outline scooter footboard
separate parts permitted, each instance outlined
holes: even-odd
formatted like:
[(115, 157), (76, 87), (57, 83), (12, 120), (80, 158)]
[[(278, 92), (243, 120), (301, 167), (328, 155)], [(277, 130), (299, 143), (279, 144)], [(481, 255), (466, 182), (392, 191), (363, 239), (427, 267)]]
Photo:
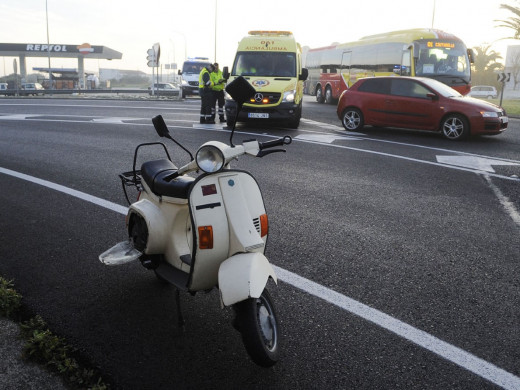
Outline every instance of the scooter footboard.
[(227, 259), (220, 265), (218, 277), (219, 288), (222, 302), (226, 307), (249, 298), (258, 298), (263, 291), (270, 276), (277, 284), (277, 278), (275, 273), (268, 260), (262, 253), (244, 253), (235, 255)]

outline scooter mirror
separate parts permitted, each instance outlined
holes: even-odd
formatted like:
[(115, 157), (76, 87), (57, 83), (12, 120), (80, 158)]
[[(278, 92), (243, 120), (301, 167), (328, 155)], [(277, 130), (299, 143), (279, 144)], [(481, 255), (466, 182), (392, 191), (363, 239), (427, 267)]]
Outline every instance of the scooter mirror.
[(236, 102), (240, 108), (244, 103), (248, 101), (252, 98), (256, 91), (254, 87), (243, 77), (239, 76), (234, 80), (226, 86), (226, 91)]
[(154, 117), (153, 116), (152, 121), (155, 129), (157, 133), (160, 137), (165, 137), (170, 138), (170, 134), (162, 116), (158, 115)]

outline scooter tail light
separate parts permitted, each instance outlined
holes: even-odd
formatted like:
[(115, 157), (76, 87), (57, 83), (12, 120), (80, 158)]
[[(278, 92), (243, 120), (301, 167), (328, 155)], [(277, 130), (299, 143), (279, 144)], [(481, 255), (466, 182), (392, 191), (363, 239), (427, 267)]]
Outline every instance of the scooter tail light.
[(200, 226), (198, 227), (199, 239), (199, 249), (213, 249), (213, 237), (212, 226)]
[(267, 235), (268, 233), (268, 218), (267, 214), (262, 214), (260, 217), (260, 229), (261, 237), (263, 237)]

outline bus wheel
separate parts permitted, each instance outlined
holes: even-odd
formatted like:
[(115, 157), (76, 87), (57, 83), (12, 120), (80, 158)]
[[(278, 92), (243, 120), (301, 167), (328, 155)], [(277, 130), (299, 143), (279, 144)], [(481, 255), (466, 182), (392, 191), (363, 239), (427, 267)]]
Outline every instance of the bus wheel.
[(322, 103), (324, 103), (324, 97), (320, 86), (317, 86), (316, 89), (316, 101), (321, 104)]
[(364, 127), (364, 122), (362, 112), (358, 109), (353, 107), (349, 107), (344, 110), (341, 117), (342, 119), (342, 123), (344, 127), (347, 131), (355, 131), (360, 130)]
[(330, 87), (331, 86), (327, 86), (325, 92), (325, 103), (328, 104), (332, 104), (333, 102), (332, 91)]

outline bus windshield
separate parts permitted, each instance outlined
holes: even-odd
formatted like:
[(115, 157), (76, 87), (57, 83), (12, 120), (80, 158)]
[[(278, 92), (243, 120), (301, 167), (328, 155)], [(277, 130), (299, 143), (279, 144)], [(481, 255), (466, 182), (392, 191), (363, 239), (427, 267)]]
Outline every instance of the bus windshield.
[(470, 77), (470, 64), (466, 48), (462, 42), (441, 40), (424, 39), (416, 41), (414, 45), (415, 69), (415, 75), (435, 78), (452, 77), (461, 78), (469, 83)]
[(296, 58), (295, 53), (289, 53), (285, 52), (281, 53), (265, 52), (238, 52), (235, 59), (232, 72), (233, 75), (272, 77), (296, 77)]

